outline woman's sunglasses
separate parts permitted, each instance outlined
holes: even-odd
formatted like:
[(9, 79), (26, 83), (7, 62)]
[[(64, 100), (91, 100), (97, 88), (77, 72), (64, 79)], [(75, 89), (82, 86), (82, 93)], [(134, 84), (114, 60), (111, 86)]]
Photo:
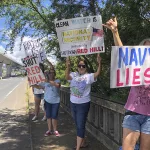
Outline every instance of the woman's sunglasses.
[(82, 68), (80, 67), (85, 68), (86, 68), (86, 67), (85, 63), (84, 65), (82, 64), (80, 64), (79, 63), (78, 68)]

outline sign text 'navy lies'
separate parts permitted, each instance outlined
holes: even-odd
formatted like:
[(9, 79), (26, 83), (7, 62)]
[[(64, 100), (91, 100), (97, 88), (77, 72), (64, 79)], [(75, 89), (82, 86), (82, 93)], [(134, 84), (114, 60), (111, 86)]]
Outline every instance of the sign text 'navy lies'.
[(114, 46), (113, 48), (112, 46), (111, 59), (111, 88), (121, 87), (128, 86), (132, 86), (145, 85), (150, 84), (150, 47), (148, 46), (128, 46), (118, 47)]

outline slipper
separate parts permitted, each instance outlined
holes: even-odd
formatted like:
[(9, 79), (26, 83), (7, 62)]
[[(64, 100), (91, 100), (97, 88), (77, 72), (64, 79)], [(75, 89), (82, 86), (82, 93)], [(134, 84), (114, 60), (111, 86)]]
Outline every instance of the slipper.
[[(85, 144), (81, 146), (79, 147), (81, 148), (86, 148), (90, 145), (89, 144)], [(73, 149), (75, 150), (76, 149), (76, 145)]]
[(90, 145), (89, 144), (85, 144), (81, 146), (79, 147), (81, 148), (86, 148)]

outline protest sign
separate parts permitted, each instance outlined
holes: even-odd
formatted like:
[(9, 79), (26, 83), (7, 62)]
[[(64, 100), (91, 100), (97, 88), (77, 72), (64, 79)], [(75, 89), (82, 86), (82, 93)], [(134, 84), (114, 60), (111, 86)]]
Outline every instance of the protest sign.
[(43, 47), (44, 47), (42, 42), (44, 42), (38, 39), (36, 40), (30, 40), (23, 43), (23, 44), (25, 51), (25, 52), (27, 56), (34, 55), (35, 57), (39, 57), (38, 58), (39, 63), (43, 62), (46, 58), (46, 55)]
[(59, 42), (61, 52), (61, 56), (64, 57), (71, 56), (84, 55), (96, 53), (100, 53), (104, 52), (104, 38), (102, 24), (102, 20), (100, 15), (96, 16), (80, 17), (77, 18), (61, 20), (62, 21), (55, 21), (55, 25)]
[(33, 85), (38, 83), (41, 82), (45, 81), (45, 78), (43, 73), (39, 66), (38, 58), (34, 56), (30, 56), (28, 57), (27, 57), (23, 59), (22, 60), (23, 63), (26, 71), (27, 71), (28, 81), (29, 81), (29, 85)]
[(111, 56), (111, 72), (110, 87), (113, 88), (121, 87), (132, 86), (146, 85), (150, 84), (150, 47), (148, 46), (126, 46), (120, 47), (114, 46), (112, 47)]

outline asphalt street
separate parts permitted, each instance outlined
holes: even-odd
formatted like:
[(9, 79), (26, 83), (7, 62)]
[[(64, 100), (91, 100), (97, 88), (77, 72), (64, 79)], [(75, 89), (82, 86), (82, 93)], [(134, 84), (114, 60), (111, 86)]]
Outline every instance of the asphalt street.
[(11, 77), (13, 78), (4, 79), (0, 80), (0, 150), (30, 150), (30, 140), (28, 130), (29, 132), (28, 121), (28, 115), (26, 111), (27, 109), (26, 92), (27, 86), (27, 82), (25, 78), (17, 77)]
[(0, 102), (4, 100), (18, 85), (24, 80), (24, 78), (18, 77), (13, 77), (9, 78), (0, 80)]

